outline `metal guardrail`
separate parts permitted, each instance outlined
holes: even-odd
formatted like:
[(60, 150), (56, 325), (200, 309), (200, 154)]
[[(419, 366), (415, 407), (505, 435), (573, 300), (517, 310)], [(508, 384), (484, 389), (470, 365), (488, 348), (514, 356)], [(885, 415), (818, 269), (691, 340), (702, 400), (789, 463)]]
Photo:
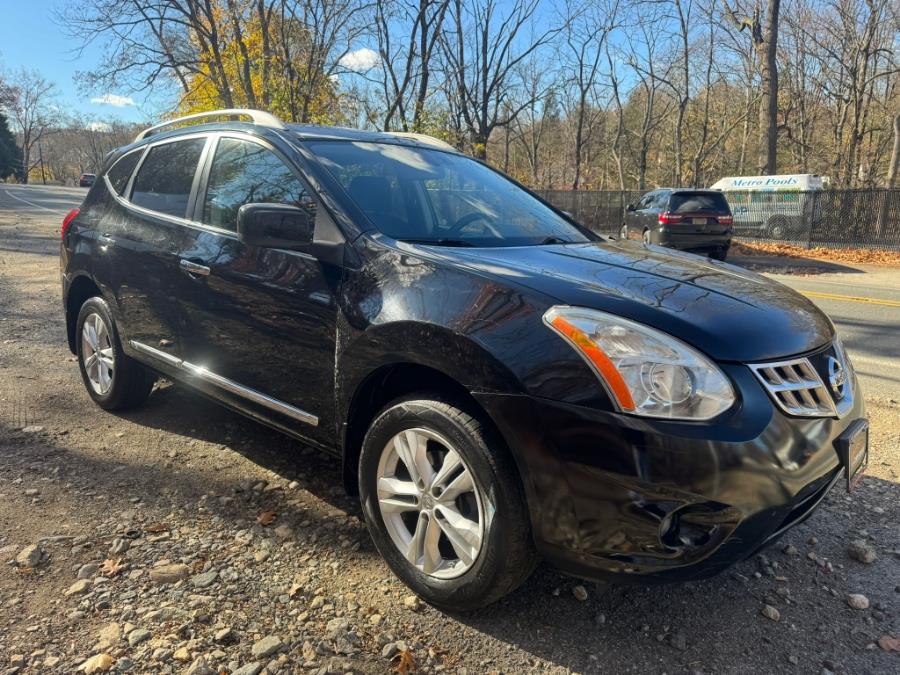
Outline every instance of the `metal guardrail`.
[[(738, 239), (789, 243), (803, 247), (860, 248), (900, 250), (900, 188), (894, 189), (870, 189), (766, 192), (758, 191), (729, 191), (724, 193), (734, 214), (734, 234)], [(637, 202), (646, 191), (579, 191), (547, 190), (538, 192), (543, 198), (571, 214), (581, 223), (602, 234), (617, 234), (623, 224), (626, 204)]]

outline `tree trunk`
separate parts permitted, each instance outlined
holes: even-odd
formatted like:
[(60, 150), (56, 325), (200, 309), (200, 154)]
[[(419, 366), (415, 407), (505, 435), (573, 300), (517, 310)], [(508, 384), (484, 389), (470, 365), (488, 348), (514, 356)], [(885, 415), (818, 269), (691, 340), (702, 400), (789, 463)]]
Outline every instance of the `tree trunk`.
[(777, 131), (778, 97), (779, 86), (778, 81), (777, 51), (778, 26), (780, 6), (780, 0), (768, 0), (767, 19), (768, 24), (765, 36), (759, 44), (761, 51), (760, 71), (763, 91), (760, 112), (761, 145), (760, 150), (760, 174), (771, 175), (777, 173)]

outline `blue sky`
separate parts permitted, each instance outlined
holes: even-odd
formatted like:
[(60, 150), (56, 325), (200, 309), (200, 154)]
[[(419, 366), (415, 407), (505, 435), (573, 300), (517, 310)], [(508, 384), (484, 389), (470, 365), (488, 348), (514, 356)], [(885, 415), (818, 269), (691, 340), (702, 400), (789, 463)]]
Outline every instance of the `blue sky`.
[[(101, 62), (102, 54), (99, 47), (91, 46), (80, 56), (73, 50), (79, 45), (66, 35), (54, 18), (54, 9), (62, 0), (0, 0), (2, 20), (0, 20), (0, 69), (12, 72), (24, 66), (38, 71), (47, 79), (57, 83), (59, 104), (64, 110), (104, 119), (114, 118), (129, 121), (143, 121), (155, 116), (153, 104), (145, 101), (143, 95), (127, 91), (89, 92), (80, 91), (74, 80), (75, 72), (89, 70)], [(134, 105), (113, 105), (91, 102), (91, 98), (101, 98), (105, 93), (133, 99)]]

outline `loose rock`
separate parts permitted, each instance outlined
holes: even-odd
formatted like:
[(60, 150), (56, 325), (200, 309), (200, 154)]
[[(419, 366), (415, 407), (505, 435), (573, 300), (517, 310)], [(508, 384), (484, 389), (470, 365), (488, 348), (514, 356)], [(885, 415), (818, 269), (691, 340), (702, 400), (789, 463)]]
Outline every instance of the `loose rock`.
[(781, 617), (780, 612), (774, 607), (766, 603), (761, 610), (761, 614), (772, 621), (779, 622)]
[(32, 568), (36, 567), (41, 563), (44, 553), (40, 546), (36, 544), (34, 544), (22, 549), (16, 557), (16, 562), (19, 567), (28, 567)]
[(874, 548), (862, 540), (853, 540), (848, 548), (848, 554), (853, 559), (864, 564), (870, 564), (874, 562), (877, 556)]
[(100, 653), (86, 660), (78, 669), (87, 675), (91, 675), (93, 673), (106, 672), (110, 670), (115, 662), (111, 655), (104, 653)]
[(171, 584), (184, 579), (188, 577), (190, 570), (187, 565), (181, 564), (169, 564), (150, 569), (150, 579), (154, 582), (160, 584)]
[(847, 598), (847, 604), (852, 608), (858, 610), (864, 610), (869, 608), (869, 600), (865, 595), (859, 594), (849, 594)]
[(252, 647), (251, 652), (254, 657), (261, 658), (269, 656), (281, 650), (284, 645), (280, 637), (273, 635), (267, 636), (256, 642)]
[(588, 600), (588, 593), (586, 589), (583, 585), (575, 585), (572, 590), (573, 596), (578, 600), (582, 602)]

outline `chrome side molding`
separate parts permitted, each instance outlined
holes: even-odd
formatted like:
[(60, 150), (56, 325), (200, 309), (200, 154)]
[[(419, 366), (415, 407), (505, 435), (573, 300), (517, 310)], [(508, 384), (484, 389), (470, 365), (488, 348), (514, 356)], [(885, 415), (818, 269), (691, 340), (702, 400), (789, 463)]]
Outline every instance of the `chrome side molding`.
[(131, 339), (128, 343), (137, 351), (148, 356), (180, 370), (191, 377), (198, 379), (253, 402), (312, 426), (318, 426), (318, 417), (310, 413), (229, 379), (216, 374), (202, 367), (183, 360), (155, 348)]

